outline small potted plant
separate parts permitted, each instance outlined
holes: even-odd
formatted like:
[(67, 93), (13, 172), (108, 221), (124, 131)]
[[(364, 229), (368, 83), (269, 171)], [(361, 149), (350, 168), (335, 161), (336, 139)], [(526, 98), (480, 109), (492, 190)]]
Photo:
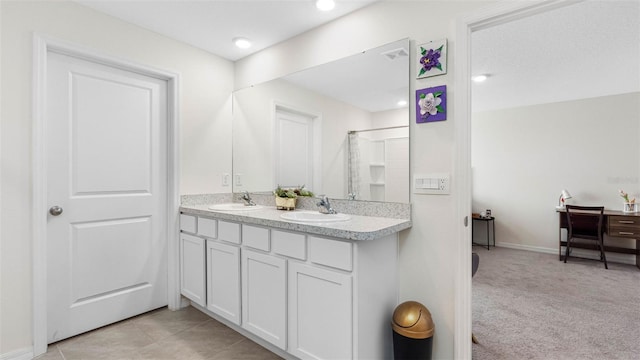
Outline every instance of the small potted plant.
[(624, 190), (619, 190), (620, 195), (624, 200), (625, 201), (623, 205), (623, 212), (630, 213), (638, 212), (638, 208), (636, 202), (635, 203), (635, 198), (629, 199), (628, 194), (623, 191)]
[(304, 189), (304, 185), (291, 189), (284, 189), (279, 185), (273, 192), (275, 196), (276, 208), (280, 210), (294, 210), (296, 206), (296, 200), (298, 196), (304, 196), (313, 197), (313, 192)]

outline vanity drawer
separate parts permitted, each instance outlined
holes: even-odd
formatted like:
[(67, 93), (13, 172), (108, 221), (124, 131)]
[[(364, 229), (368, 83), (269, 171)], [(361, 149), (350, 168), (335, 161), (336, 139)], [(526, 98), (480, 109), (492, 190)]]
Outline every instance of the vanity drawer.
[(266, 228), (257, 227), (243, 224), (242, 227), (242, 241), (243, 245), (256, 249), (262, 250), (268, 252), (270, 247), (269, 240), (269, 230)]
[(311, 236), (308, 237), (309, 255), (309, 260), (313, 263), (327, 266), (348, 271), (353, 271), (353, 243), (348, 242), (333, 240)]
[(186, 232), (192, 233), (196, 233), (197, 228), (197, 224), (196, 222), (197, 218), (195, 216), (183, 214), (180, 214), (180, 230)]
[(240, 224), (224, 221), (218, 221), (218, 239), (221, 240), (236, 244), (241, 244), (240, 229)]
[(302, 260), (306, 260), (306, 246), (305, 235), (301, 234), (273, 230), (271, 231), (272, 247), (273, 251), (277, 254)]
[(200, 235), (211, 238), (216, 238), (217, 234), (217, 221), (213, 219), (198, 217), (197, 227), (198, 235)]

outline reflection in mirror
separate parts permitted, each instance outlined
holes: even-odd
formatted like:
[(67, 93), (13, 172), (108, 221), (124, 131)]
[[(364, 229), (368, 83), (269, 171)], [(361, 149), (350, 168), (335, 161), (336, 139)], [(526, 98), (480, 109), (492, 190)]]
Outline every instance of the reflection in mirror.
[(377, 201), (409, 202), (409, 183), (408, 179), (409, 165), (409, 147), (408, 126), (400, 125), (349, 132), (348, 143), (348, 198), (353, 199)]
[(233, 98), (233, 192), (271, 192), (276, 186), (295, 187), (303, 185), (316, 194), (325, 194), (332, 198), (401, 202), (409, 202), (409, 111), (408, 106), (409, 86), (409, 42), (405, 39), (355, 55), (235, 92)]

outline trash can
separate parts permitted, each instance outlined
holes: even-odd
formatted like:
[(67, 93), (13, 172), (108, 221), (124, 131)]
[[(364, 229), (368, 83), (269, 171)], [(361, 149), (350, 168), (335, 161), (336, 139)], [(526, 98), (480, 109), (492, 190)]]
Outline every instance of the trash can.
[(392, 329), (393, 327), (393, 347), (395, 360), (406, 359), (421, 359), (430, 360), (432, 357), (432, 344), (434, 329), (434, 324), (429, 310), (423, 305), (414, 301), (407, 301), (397, 306), (393, 314)]

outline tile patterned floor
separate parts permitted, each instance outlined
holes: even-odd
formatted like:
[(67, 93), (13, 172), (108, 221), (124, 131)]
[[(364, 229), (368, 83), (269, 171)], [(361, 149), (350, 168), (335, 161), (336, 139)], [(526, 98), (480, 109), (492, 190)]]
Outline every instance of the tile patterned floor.
[(170, 359), (254, 360), (282, 359), (221, 323), (191, 307), (176, 311), (171, 311), (165, 308), (154, 311), (49, 345), (47, 353), (35, 358), (39, 360), (63, 360), (88, 359), (92, 360), (159, 359)]

